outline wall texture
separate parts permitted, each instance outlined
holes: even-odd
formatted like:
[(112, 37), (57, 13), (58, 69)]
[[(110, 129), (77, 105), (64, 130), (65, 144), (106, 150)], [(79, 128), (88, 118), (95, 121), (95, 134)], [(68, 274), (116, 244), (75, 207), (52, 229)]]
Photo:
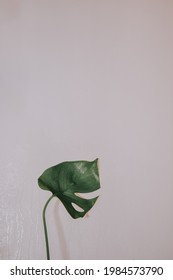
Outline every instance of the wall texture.
[(92, 160), (99, 156), (101, 184), (100, 197), (88, 218), (73, 220), (58, 201), (54, 199), (48, 209), (47, 215), (52, 259), (173, 259), (173, 124), (173, 2), (169, 0), (86, 0), (0, 0), (0, 161), (0, 259), (46, 259), (42, 221), (42, 208), (50, 193), (40, 190), (37, 185), (37, 179), (46, 168), (66, 160), (76, 160), (81, 159)]

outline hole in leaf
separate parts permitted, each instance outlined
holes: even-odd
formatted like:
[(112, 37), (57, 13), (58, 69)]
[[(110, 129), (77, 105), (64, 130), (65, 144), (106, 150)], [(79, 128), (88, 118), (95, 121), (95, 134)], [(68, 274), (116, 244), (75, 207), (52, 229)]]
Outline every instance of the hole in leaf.
[(79, 212), (84, 212), (84, 210), (76, 204), (75, 203), (71, 203), (74, 209)]
[(96, 197), (97, 195), (98, 197), (98, 191), (97, 190), (92, 192), (86, 193), (75, 193), (76, 196), (86, 199), (91, 199)]

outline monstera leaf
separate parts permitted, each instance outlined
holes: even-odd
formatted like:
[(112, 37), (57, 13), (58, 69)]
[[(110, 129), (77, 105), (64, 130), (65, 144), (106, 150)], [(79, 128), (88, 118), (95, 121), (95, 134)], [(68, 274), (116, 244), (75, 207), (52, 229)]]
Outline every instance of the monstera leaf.
[[(75, 219), (84, 216), (92, 207), (96, 201), (98, 197), (90, 199), (86, 199), (79, 196), (80, 193), (87, 193), (92, 192), (100, 188), (100, 185), (98, 169), (98, 159), (91, 162), (87, 161), (70, 161), (61, 163), (55, 166), (49, 168), (44, 171), (42, 175), (38, 179), (38, 184), (41, 189), (51, 191), (52, 195), (51, 196), (46, 203), (43, 209), (43, 221), (45, 237), (46, 248), (47, 256), (47, 260), (50, 259), (48, 235), (46, 221), (46, 215), (45, 215), (47, 207), (52, 198), (56, 196), (59, 198), (71, 216)], [(77, 211), (76, 206), (80, 208)]]
[[(43, 190), (47, 190), (51, 191), (53, 195), (58, 197), (61, 201), (67, 210), (70, 215), (75, 219), (84, 216), (92, 207), (95, 203), (98, 197), (90, 199), (85, 199), (78, 195), (78, 193), (89, 193), (94, 191), (100, 188), (100, 183), (98, 169), (98, 159), (91, 162), (87, 161), (69, 161), (61, 163), (55, 166), (49, 168), (45, 170), (38, 180), (38, 184)], [(79, 211), (74, 208), (74, 205), (77, 205), (83, 211)]]

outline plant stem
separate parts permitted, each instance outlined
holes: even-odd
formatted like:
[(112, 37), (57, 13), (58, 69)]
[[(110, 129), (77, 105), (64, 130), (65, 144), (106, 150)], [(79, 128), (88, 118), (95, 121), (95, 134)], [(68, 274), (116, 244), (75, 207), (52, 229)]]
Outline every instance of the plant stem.
[(45, 213), (48, 205), (52, 198), (56, 196), (54, 195), (52, 195), (47, 201), (43, 209), (43, 220), (44, 230), (45, 240), (46, 246), (47, 260), (50, 260), (49, 245), (48, 235), (46, 222), (46, 218)]

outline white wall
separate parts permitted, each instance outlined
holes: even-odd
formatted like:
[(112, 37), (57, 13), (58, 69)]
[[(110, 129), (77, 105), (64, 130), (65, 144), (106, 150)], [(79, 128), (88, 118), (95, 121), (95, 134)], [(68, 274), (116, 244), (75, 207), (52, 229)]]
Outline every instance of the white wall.
[(46, 168), (66, 160), (92, 160), (99, 156), (101, 168), (101, 184), (100, 197), (88, 218), (73, 220), (55, 198), (49, 207), (47, 214), (52, 259), (173, 259), (173, 135), (173, 2), (169, 0), (123, 0), (0, 0), (0, 184), (0, 259), (46, 259), (42, 221), (42, 208), (50, 193), (40, 190), (37, 184), (37, 179)]

